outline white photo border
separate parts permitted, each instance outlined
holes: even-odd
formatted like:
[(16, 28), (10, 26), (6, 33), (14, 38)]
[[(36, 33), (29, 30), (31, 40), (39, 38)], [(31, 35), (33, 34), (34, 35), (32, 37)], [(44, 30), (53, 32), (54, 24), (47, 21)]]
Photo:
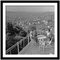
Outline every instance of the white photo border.
[[(45, 57), (47, 58), (48, 57), (57, 57), (58, 56), (57, 53), (57, 3), (3, 3), (3, 57), (20, 57), (18, 58), (23, 57), (21, 58), (26, 57), (43, 57), (41, 58)], [(6, 17), (6, 6), (22, 6), (23, 4), (25, 6), (26, 5), (30, 6), (29, 5), (33, 6), (31, 5), (37, 5), (35, 6), (40, 5), (40, 6), (43, 5), (49, 5), (47, 6), (52, 5), (53, 5), (55, 9), (54, 10), (55, 16), (54, 14), (55, 26), (55, 30), (54, 28), (55, 32), (55, 47), (54, 51), (55, 49), (54, 53), (56, 54), (52, 55), (54, 54), (46, 55), (6, 55), (6, 49), (5, 51), (6, 47), (5, 49), (6, 45), (5, 41), (6, 39), (5, 29), (6, 25), (5, 27), (6, 23), (5, 25)]]

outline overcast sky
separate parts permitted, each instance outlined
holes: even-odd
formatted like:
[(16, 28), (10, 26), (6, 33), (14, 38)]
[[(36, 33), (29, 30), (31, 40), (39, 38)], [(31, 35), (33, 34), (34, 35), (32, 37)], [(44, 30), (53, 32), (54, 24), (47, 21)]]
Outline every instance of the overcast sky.
[(53, 13), (54, 9), (54, 6), (6, 6), (6, 11), (10, 11), (19, 12), (45, 12), (52, 11)]

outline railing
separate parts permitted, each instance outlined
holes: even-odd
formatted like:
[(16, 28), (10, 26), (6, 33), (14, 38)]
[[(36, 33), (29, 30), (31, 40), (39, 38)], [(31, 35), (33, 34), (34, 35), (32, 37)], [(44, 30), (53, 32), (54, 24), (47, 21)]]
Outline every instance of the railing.
[(10, 48), (6, 50), (6, 54), (18, 54), (28, 43), (32, 40), (29, 39), (29, 35), (26, 35), (28, 36), (24, 38), (19, 41), (11, 47)]

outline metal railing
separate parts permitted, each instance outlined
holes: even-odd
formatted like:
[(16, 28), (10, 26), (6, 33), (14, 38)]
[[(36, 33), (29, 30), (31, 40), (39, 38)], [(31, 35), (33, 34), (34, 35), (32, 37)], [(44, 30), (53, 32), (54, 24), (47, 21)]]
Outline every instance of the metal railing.
[(29, 38), (29, 33), (28, 35), (19, 41), (8, 49), (6, 50), (6, 54), (17, 54), (28, 44), (31, 40)]

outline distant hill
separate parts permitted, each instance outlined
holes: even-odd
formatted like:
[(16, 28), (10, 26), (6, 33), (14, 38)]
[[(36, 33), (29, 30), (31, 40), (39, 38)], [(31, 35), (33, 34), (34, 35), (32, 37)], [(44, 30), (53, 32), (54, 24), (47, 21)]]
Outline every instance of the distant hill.
[(7, 16), (23, 16), (21, 15), (26, 16), (40, 16), (44, 14), (45, 15), (50, 14), (51, 15), (55, 13), (53, 12), (39, 12), (41, 13), (37, 12), (33, 13), (35, 12), (31, 13), (33, 12), (16, 12), (8, 11), (6, 12)]

